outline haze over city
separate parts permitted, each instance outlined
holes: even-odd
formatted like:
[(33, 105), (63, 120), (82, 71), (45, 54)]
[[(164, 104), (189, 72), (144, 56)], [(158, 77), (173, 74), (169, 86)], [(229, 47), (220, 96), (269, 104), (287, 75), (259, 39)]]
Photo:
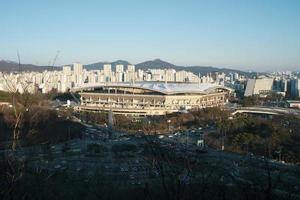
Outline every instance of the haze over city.
[(185, 1), (176, 0), (172, 1), (66, 1), (41, 1), (30, 0), (26, 1), (9, 1), (1, 2), (0, 22), (1, 26), (0, 48), (0, 59), (17, 61), (17, 51), (19, 51), (22, 63), (28, 63), (38, 65), (48, 65), (58, 50), (60, 55), (55, 64), (59, 65), (70, 64), (77, 61), (86, 64), (105, 61), (126, 60), (134, 64), (148, 60), (159, 58), (180, 66), (207, 66), (224, 67), (245, 70), (261, 71), (298, 70), (300, 66), (300, 43), (299, 39), (300, 31), (300, 2), (296, 0), (238, 1), (229, 0), (195, 1), (191, 0)]

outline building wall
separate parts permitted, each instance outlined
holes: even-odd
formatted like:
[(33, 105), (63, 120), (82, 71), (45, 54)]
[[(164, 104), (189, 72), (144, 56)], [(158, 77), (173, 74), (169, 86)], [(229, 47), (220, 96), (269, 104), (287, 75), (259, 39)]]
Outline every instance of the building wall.
[(250, 96), (254, 95), (263, 94), (267, 92), (269, 92), (273, 90), (273, 84), (274, 80), (270, 78), (264, 78), (262, 79), (250, 79), (248, 80), (244, 96)]
[(273, 81), (275, 80), (271, 79), (256, 79), (254, 90), (254, 94), (260, 94), (266, 92), (272, 91), (273, 87)]
[(254, 94), (254, 90), (256, 79), (249, 79), (247, 82), (246, 88), (244, 96), (252, 96)]

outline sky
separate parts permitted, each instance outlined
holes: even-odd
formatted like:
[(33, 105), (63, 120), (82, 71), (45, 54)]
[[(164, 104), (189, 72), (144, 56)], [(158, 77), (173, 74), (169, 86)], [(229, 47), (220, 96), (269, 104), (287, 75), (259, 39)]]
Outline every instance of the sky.
[(56, 64), (60, 65), (78, 62), (85, 64), (104, 61), (126, 60), (134, 64), (141, 62), (158, 58), (179, 65), (187, 66), (192, 65), (226, 67), (244, 70), (266, 71), (279, 70), (300, 70), (300, 0), (160, 0), (70, 0), (0, 0), (0, 59), (17, 61), (17, 50), (19, 52), (22, 63), (30, 63), (40, 65), (49, 65), (59, 50), (59, 54)]

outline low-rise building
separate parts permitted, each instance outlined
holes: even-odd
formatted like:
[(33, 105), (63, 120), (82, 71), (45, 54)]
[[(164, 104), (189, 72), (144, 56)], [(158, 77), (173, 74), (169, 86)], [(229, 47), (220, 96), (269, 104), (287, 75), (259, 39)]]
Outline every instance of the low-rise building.
[(287, 103), (288, 103), (288, 107), (291, 108), (299, 108), (300, 110), (300, 100), (288, 100)]

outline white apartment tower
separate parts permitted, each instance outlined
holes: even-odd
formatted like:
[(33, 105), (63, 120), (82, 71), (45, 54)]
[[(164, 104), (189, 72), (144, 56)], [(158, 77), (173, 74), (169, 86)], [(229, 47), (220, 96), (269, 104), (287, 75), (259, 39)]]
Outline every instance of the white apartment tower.
[(124, 67), (123, 65), (119, 64), (117, 65), (116, 66), (116, 82), (123, 82)]
[(73, 67), (74, 73), (74, 74), (78, 75), (82, 75), (83, 73), (83, 65), (80, 63), (74, 63), (73, 65), (74, 69)]
[(111, 82), (112, 78), (112, 75), (111, 64), (104, 64), (103, 69), (104, 74), (104, 78), (105, 82)]
[(63, 66), (63, 75), (70, 76), (72, 73), (71, 66)]
[(120, 64), (116, 65), (116, 72), (119, 73), (117, 72), (122, 73), (124, 72), (124, 65)]
[(165, 71), (164, 80), (170, 82), (175, 82), (175, 76), (176, 70), (172, 69), (166, 69)]
[(134, 82), (135, 80), (135, 66), (133, 65), (128, 65), (127, 68), (127, 72), (126, 81), (129, 82)]
[(74, 63), (73, 65), (73, 69), (75, 77), (75, 83), (78, 84), (82, 84), (83, 82), (83, 65), (80, 63)]

